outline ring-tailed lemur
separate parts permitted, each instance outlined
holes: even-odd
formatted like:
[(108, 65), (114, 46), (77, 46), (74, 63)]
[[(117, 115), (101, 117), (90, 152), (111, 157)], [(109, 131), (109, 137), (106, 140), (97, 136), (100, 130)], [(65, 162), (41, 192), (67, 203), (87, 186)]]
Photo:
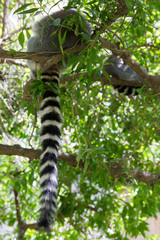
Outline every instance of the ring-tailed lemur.
[[(60, 137), (61, 133), (60, 129), (62, 124), (62, 120), (60, 107), (59, 98), (57, 91), (53, 92), (49, 87), (50, 82), (54, 82), (58, 88), (59, 82), (59, 77), (60, 71), (64, 69), (62, 61), (57, 64), (53, 65), (46, 71), (41, 73), (41, 80), (48, 85), (48, 88), (44, 94), (40, 108), (41, 126), (41, 135), (42, 153), (40, 157), (40, 186), (41, 190), (40, 201), (40, 217), (38, 222), (38, 226), (43, 228), (49, 230), (54, 221), (57, 204), (57, 184), (58, 173), (57, 169), (58, 153), (58, 149), (60, 145)], [(71, 48), (82, 38), (81, 35), (75, 35), (75, 28), (77, 32), (77, 29), (74, 24), (68, 28), (64, 27), (64, 21), (73, 22), (76, 15), (76, 22), (78, 17), (83, 20), (83, 27), (85, 25), (85, 29), (82, 29), (80, 22), (78, 28), (80, 33), (84, 32), (90, 36), (92, 30), (91, 26), (85, 18), (80, 15), (74, 10), (63, 10), (56, 12), (49, 16), (47, 16), (36, 23), (33, 27), (34, 36), (29, 39), (27, 52), (56, 52), (60, 51), (59, 34), (63, 37), (64, 34), (66, 34), (66, 39), (63, 45), (63, 49)], [(31, 70), (33, 76), (36, 78), (36, 65), (33, 61), (29, 60), (28, 64)], [(57, 19), (61, 20), (59, 26), (55, 26), (53, 22)], [(42, 66), (37, 67), (41, 70)]]
[[(114, 77), (118, 78), (117, 79), (126, 81), (130, 82), (135, 81), (141, 83), (142, 86), (144, 82), (140, 75), (133, 70), (129, 65), (124, 64), (121, 58), (113, 54), (112, 56), (108, 58), (106, 62), (112, 64), (105, 65), (103, 66), (103, 70)], [(141, 87), (137, 87), (127, 86), (118, 85), (113, 87), (120, 93), (122, 93), (126, 95), (136, 95), (139, 93), (135, 90)], [(142, 67), (142, 69), (146, 72), (147, 72), (146, 68)]]

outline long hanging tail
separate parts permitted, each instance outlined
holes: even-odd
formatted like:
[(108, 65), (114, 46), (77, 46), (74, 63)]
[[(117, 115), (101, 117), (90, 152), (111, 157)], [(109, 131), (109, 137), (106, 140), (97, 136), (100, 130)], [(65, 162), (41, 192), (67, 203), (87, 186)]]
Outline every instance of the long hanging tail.
[[(48, 87), (48, 90), (44, 94), (42, 102), (40, 107), (41, 127), (41, 135), (42, 153), (40, 157), (40, 187), (41, 191), (40, 198), (40, 217), (38, 223), (38, 227), (42, 227), (47, 230), (50, 230), (51, 225), (52, 225), (54, 220), (57, 207), (57, 197), (58, 175), (57, 165), (58, 159), (58, 149), (60, 145), (60, 137), (61, 133), (60, 129), (62, 124), (62, 120), (60, 107), (59, 98), (57, 91), (53, 91)], [(41, 78), (43, 82), (47, 83), (48, 86), (52, 82), (57, 85), (57, 89), (59, 86), (59, 73), (55, 71), (54, 72), (42, 73)]]

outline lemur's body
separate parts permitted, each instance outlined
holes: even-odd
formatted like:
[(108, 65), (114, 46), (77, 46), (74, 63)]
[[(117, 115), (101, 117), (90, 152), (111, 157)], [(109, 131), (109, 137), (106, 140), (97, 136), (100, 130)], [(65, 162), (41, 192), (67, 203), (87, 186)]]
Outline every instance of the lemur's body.
[[(59, 100), (58, 91), (52, 91), (49, 86), (51, 82), (54, 82), (58, 88), (59, 82), (59, 74), (64, 68), (61, 61), (59, 63), (54, 65), (50, 66), (48, 70), (44, 72), (41, 72), (41, 80), (45, 83), (47, 83), (48, 88), (44, 94), (40, 108), (41, 126), (41, 133), (42, 153), (40, 157), (40, 185), (41, 189), (40, 202), (41, 206), (40, 211), (40, 217), (38, 222), (38, 226), (49, 230), (53, 222), (55, 217), (57, 197), (58, 173), (57, 169), (58, 155), (58, 149), (60, 145), (60, 137), (61, 133), (60, 128), (61, 128), (62, 120)], [(55, 52), (60, 51), (60, 46), (58, 36), (60, 30), (61, 32), (62, 38), (67, 30), (66, 39), (63, 45), (63, 49), (71, 48), (81, 39), (81, 35), (76, 36), (74, 30), (76, 25), (72, 25), (69, 30), (67, 28), (60, 26), (54, 26), (53, 23), (55, 19), (60, 18), (62, 24), (67, 17), (69, 22), (72, 17), (78, 16), (82, 18), (86, 26), (85, 30), (79, 26), (79, 32), (84, 32), (90, 35), (91, 33), (91, 27), (85, 18), (80, 15), (77, 15), (77, 12), (73, 10), (69, 10), (65, 11), (62, 10), (54, 13), (50, 16), (45, 17), (34, 25), (33, 29), (35, 36), (31, 37), (28, 43), (28, 52)], [(32, 75), (35, 79), (37, 74), (36, 69), (36, 64), (32, 61), (28, 60), (28, 64), (32, 72)], [(42, 65), (37, 68), (42, 70)]]

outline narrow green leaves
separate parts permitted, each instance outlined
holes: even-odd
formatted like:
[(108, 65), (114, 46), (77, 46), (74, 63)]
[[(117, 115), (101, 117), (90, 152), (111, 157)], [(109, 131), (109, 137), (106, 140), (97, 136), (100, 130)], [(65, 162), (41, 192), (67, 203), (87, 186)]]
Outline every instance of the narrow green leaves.
[[(32, 8), (28, 10), (26, 10), (25, 9), (29, 6), (33, 4), (34, 3), (28, 3), (30, 4), (25, 4), (23, 5), (14, 12), (14, 15), (16, 13), (20, 14), (24, 14), (33, 13), (37, 11), (38, 10), (40, 9), (38, 8)], [(25, 11), (23, 11), (24, 9)]]
[(15, 13), (19, 13), (25, 9), (29, 6), (33, 4), (34, 3), (27, 3), (29, 4), (25, 4), (18, 8), (14, 13), (15, 15)]

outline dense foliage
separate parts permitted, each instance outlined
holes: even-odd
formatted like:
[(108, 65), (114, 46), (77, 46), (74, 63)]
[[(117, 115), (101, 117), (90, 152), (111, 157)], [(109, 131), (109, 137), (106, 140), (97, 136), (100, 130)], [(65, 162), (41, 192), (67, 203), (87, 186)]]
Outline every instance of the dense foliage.
[[(31, 33), (31, 24), (38, 19), (45, 13), (47, 14), (56, 9), (58, 3), (61, 7), (75, 8), (79, 11), (83, 11), (93, 26), (94, 38), (89, 40), (88, 47), (79, 54), (78, 59), (73, 57), (69, 61), (71, 65), (64, 73), (64, 77), (76, 73), (87, 72), (88, 76), (80, 74), (78, 79), (73, 78), (61, 84), (61, 104), (63, 119), (62, 139), (63, 145), (61, 152), (77, 154), (77, 167), (73, 167), (63, 161), (59, 160), (59, 180), (58, 211), (53, 231), (50, 235), (40, 231), (36, 231), (35, 225), (29, 225), (25, 234), (25, 239), (119, 239), (125, 240), (142, 235), (147, 239), (158, 239), (158, 236), (146, 237), (147, 225), (146, 220), (151, 216), (155, 217), (160, 210), (160, 202), (159, 198), (160, 188), (158, 181), (148, 185), (142, 181), (137, 181), (130, 173), (130, 169), (145, 171), (155, 174), (160, 174), (160, 146), (159, 139), (160, 125), (159, 121), (160, 115), (159, 94), (144, 86), (138, 90), (139, 95), (131, 98), (119, 94), (110, 86), (104, 85), (101, 78), (103, 64), (112, 51), (102, 48), (98, 36), (109, 39), (113, 44), (119, 42), (119, 49), (131, 52), (131, 57), (142, 66), (146, 67), (150, 75), (158, 75), (160, 58), (160, 34), (159, 30), (160, 22), (160, 1), (130, 0), (120, 1), (116, 0), (104, 1), (95, 0), (89, 1), (69, 1), (68, 5), (60, 1), (39, 1), (35, 3), (31, 1), (11, 2), (6, 10), (7, 1), (2, 0), (0, 7), (0, 35), (2, 36), (1, 47), (11, 52), (26, 51), (26, 45)], [(21, 220), (29, 224), (35, 223), (38, 217), (39, 173), (39, 159), (30, 160), (20, 156), (13, 156), (1, 155), (0, 168), (0, 223), (2, 227), (0, 233), (0, 239), (15, 239), (19, 232), (19, 239), (24, 239), (20, 232), (22, 224)], [(0, 135), (1, 143), (10, 145), (19, 144), (21, 147), (39, 149), (39, 119), (36, 120), (35, 110), (37, 106), (35, 95), (31, 104), (24, 101), (23, 86), (30, 78), (30, 72), (23, 60), (9, 60), (3, 61), (1, 58), (1, 69), (4, 80), (0, 82)], [(119, 17), (109, 25), (109, 21), (115, 18), (117, 9), (122, 3), (127, 5), (129, 10), (128, 14)], [(118, 164), (122, 166), (124, 171), (122, 176), (110, 173), (110, 164)], [(5, 11), (7, 11), (7, 20), (5, 21)], [(84, 167), (79, 166), (81, 159)]]

